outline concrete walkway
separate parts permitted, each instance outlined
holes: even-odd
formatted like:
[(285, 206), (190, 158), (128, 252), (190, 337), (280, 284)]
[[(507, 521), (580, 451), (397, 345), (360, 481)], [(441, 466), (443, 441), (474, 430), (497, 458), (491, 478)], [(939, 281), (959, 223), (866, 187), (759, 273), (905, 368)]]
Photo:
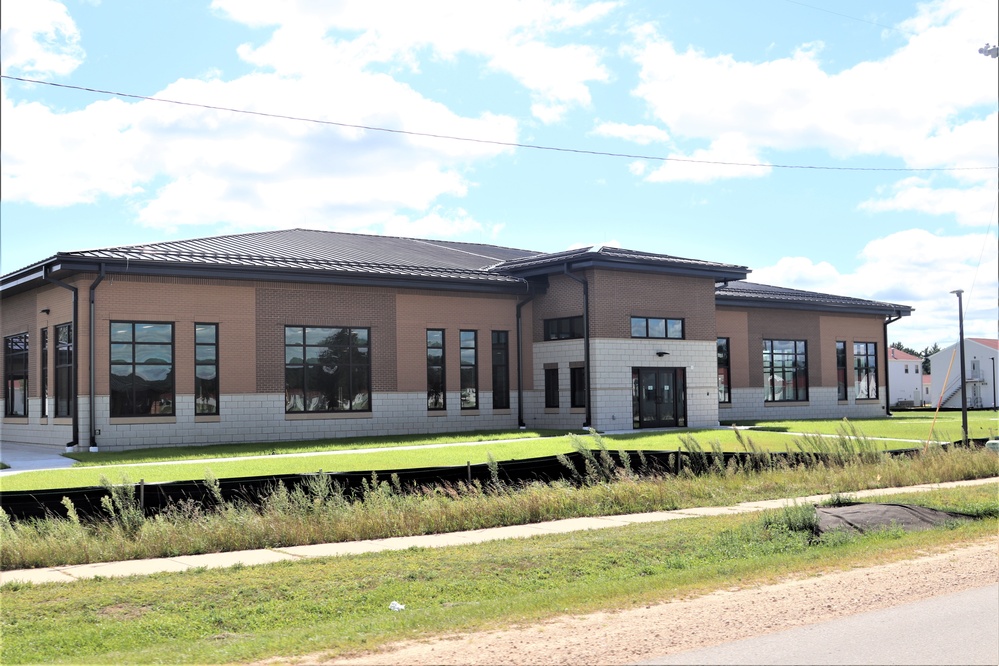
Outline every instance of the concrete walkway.
[[(75, 565), (40, 569), (29, 569), (0, 572), (0, 584), (15, 581), (38, 583), (64, 582), (95, 577), (119, 577), (185, 570), (198, 567), (221, 568), (237, 565), (255, 565), (281, 561), (323, 557), (331, 557), (410, 548), (430, 548), (471, 544), (497, 540), (528, 537), (699, 517), (748, 513), (798, 504), (814, 504), (830, 499), (830, 494), (742, 503), (727, 507), (709, 507), (592, 518), (580, 518), (442, 534), (392, 538), (364, 541), (300, 546), (117, 562)], [(921, 492), (940, 489), (999, 483), (999, 476), (987, 479), (853, 492), (839, 495), (854, 498), (870, 498), (906, 492)]]

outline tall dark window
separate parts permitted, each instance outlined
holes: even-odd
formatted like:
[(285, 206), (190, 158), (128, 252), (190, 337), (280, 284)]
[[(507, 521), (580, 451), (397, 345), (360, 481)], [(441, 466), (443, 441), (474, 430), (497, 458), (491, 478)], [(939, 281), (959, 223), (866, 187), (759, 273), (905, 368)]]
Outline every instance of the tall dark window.
[(443, 329), (427, 329), (427, 410), (446, 410), (446, 393), (444, 349), (445, 333)]
[(631, 324), (632, 338), (684, 339), (683, 319), (650, 318), (646, 317), (631, 317)]
[(111, 359), (110, 416), (115, 417), (140, 416), (171, 416), (175, 414), (174, 327), (172, 323), (141, 322), (111, 322)]
[(584, 367), (570, 367), (570, 407), (579, 408), (586, 406), (586, 380)]
[(763, 340), (763, 362), (764, 378), (766, 382), (765, 391), (765, 400), (774, 402), (787, 401), (804, 401), (808, 399), (808, 384), (806, 342), (801, 340)]
[(361, 412), (370, 411), (371, 360), (368, 328), (285, 326), (286, 412)]
[(544, 340), (576, 339), (584, 337), (583, 322), (583, 317), (581, 316), (547, 319), (544, 322)]
[(728, 337), (717, 338), (717, 373), (718, 399), (719, 403), (731, 403), (730, 357), (730, 342)]
[(48, 417), (48, 389), (49, 383), (48, 379), (49, 359), (48, 328), (42, 328), (40, 331), (40, 372), (39, 376), (40, 382), (40, 417)]
[(54, 365), (55, 375), (55, 417), (71, 417), (75, 409), (74, 404), (75, 400), (73, 383), (74, 349), (74, 335), (72, 323), (55, 326), (55, 361)]
[(847, 364), (846, 341), (836, 341), (836, 361), (837, 383), (837, 396), (838, 400), (843, 401), (848, 400), (847, 385)]
[(477, 409), (479, 405), (478, 400), (477, 333), (477, 331), (463, 330), (459, 332), (460, 374), (460, 409)]
[(857, 399), (878, 399), (877, 354), (877, 343), (854, 342), (854, 349), (855, 388)]
[(195, 323), (195, 415), (219, 415), (218, 331), (218, 324), (210, 323)]
[(27, 332), (4, 338), (5, 416), (24, 417), (28, 416), (28, 347), (29, 337)]
[(559, 377), (557, 368), (545, 368), (544, 373), (545, 408), (559, 408)]
[(508, 409), (510, 405), (509, 359), (508, 331), (492, 331), (492, 400), (494, 409)]

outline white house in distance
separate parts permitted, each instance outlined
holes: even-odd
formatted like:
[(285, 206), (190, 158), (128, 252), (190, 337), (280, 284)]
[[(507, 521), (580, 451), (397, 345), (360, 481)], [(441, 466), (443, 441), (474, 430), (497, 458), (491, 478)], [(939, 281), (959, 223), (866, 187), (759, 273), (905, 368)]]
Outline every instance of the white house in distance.
[(888, 368), (890, 397), (891, 405), (901, 407), (921, 406), (923, 401), (922, 392), (922, 378), (921, 357), (909, 353), (895, 348), (889, 348), (888, 353)]
[[(983, 338), (965, 338), (965, 370), (967, 406), (973, 409), (996, 409), (996, 382), (999, 351), (999, 340)], [(961, 408), (961, 377), (959, 344), (955, 343), (930, 356), (932, 372), (931, 377), (931, 405), (947, 408)]]

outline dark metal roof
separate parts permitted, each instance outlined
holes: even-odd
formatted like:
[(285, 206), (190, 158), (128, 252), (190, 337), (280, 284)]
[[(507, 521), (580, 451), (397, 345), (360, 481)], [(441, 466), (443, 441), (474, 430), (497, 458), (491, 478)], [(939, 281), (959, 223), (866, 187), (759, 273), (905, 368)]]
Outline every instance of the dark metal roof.
[(903, 316), (911, 314), (913, 308), (905, 305), (806, 291), (742, 281), (729, 283), (716, 289), (716, 305), (742, 307), (763, 307), (818, 310)]
[(559, 268), (568, 265), (575, 269), (591, 267), (610, 267), (627, 270), (631, 269), (682, 274), (695, 274), (720, 280), (733, 280), (745, 278), (749, 271), (745, 266), (740, 266), (606, 246), (594, 246), (555, 253), (543, 254), (512, 259), (493, 266), (490, 270), (526, 276), (556, 272)]

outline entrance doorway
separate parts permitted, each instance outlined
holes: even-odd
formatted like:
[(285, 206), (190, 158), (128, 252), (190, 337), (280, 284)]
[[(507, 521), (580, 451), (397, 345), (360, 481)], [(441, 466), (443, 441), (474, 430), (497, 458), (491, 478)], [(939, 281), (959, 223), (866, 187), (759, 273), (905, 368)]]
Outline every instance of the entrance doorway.
[(686, 426), (685, 373), (684, 368), (632, 368), (633, 398), (633, 428), (682, 427)]

